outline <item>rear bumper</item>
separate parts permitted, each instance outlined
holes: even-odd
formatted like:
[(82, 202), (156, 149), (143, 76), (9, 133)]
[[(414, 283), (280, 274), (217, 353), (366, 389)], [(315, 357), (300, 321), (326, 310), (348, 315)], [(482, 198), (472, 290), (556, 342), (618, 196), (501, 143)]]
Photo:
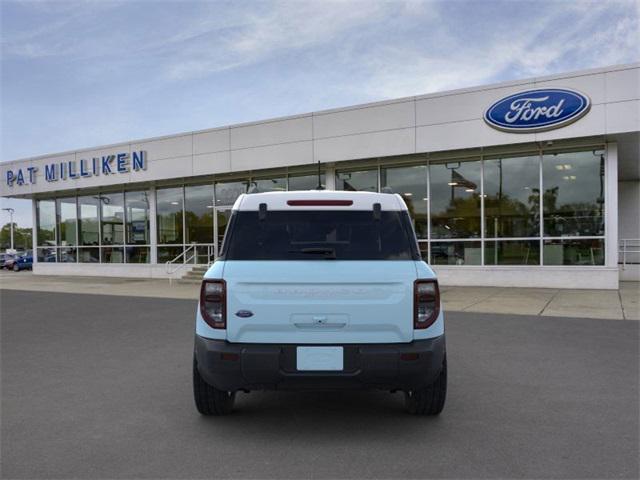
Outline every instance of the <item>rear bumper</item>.
[(344, 345), (344, 370), (337, 372), (301, 372), (296, 369), (296, 345), (258, 344), (242, 344), (204, 338), (196, 335), (195, 350), (198, 370), (206, 382), (221, 390), (229, 391), (246, 390), (320, 390), (353, 389), (412, 390), (425, 387), (434, 381), (440, 372), (445, 352), (445, 335), (429, 339), (400, 344), (354, 344)]

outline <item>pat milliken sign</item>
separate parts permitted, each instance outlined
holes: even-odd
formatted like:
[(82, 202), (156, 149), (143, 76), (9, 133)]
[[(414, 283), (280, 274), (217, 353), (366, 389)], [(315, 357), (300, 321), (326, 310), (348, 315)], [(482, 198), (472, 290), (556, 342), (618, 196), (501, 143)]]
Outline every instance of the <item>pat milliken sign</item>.
[(6, 183), (9, 187), (35, 184), (41, 175), (47, 183), (70, 179), (74, 180), (90, 177), (115, 175), (146, 170), (147, 164), (147, 156), (145, 151), (135, 151), (131, 153), (116, 153), (93, 158), (50, 163), (43, 166), (43, 171), (34, 166), (7, 170), (4, 175)]
[(534, 89), (521, 92), (502, 98), (489, 107), (484, 114), (484, 120), (491, 127), (499, 130), (514, 133), (528, 133), (544, 131), (563, 127), (579, 119), (588, 113), (591, 103), (588, 96), (575, 90), (554, 88), (552, 89)]

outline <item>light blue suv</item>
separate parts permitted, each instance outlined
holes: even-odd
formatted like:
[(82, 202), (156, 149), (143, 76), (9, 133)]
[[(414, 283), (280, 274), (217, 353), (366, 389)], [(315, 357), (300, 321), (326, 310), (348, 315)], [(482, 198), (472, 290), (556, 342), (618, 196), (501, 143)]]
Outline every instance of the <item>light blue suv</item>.
[(221, 253), (204, 277), (197, 314), (193, 376), (195, 402), (199, 413), (207, 415), (223, 415), (232, 412), (236, 392), (256, 390), (325, 390), (371, 388), (405, 392), (407, 410), (414, 414), (436, 415), (442, 411), (446, 397), (447, 373), (444, 322), (437, 280), (432, 270), (421, 258), (406, 204), (399, 195), (362, 192), (307, 191), (250, 194), (240, 196), (234, 205)]

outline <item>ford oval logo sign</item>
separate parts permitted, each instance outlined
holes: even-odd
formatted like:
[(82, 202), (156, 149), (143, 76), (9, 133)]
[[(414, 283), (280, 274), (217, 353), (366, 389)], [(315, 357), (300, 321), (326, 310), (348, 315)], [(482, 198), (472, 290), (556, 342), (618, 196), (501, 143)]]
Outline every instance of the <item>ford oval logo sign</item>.
[(248, 318), (252, 316), (253, 316), (253, 312), (249, 310), (240, 310), (236, 312), (235, 315), (241, 318)]
[(574, 90), (564, 89), (535, 89), (521, 92), (504, 98), (496, 102), (487, 109), (484, 115), (485, 121), (492, 127), (503, 131), (529, 133), (559, 128), (577, 120), (587, 113), (590, 107), (590, 99), (585, 95)]

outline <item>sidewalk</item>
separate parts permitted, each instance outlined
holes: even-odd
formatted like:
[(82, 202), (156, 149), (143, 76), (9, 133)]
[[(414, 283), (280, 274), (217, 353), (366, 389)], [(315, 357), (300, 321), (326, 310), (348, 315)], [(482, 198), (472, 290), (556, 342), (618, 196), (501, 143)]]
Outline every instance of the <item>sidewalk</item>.
[[(453, 311), (507, 314), (536, 315), (560, 317), (595, 318), (618, 320), (640, 320), (640, 284), (636, 282), (622, 282), (619, 291), (605, 290), (586, 290), (522, 288), (476, 287), (441, 287), (444, 310)], [(80, 277), (58, 276), (37, 276), (25, 271), (16, 273), (0, 271), (0, 289), (88, 294), (116, 295), (186, 299), (198, 299), (200, 286), (192, 284), (179, 284), (175, 281), (171, 286), (168, 280), (157, 280), (122, 278)]]

